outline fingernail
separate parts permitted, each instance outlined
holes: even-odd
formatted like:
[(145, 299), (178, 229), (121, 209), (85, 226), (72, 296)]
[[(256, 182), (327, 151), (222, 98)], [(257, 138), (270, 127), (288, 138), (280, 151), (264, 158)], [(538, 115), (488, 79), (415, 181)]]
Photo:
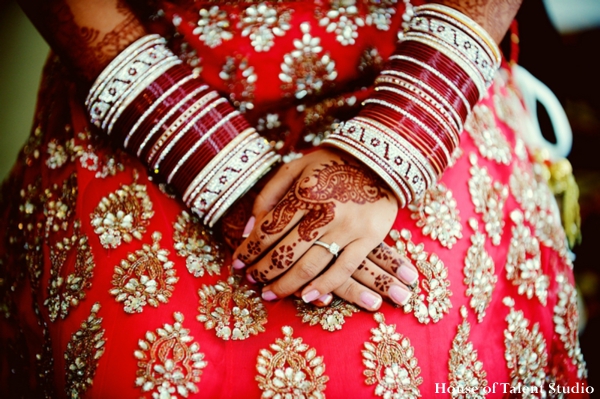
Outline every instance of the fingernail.
[(318, 301), (322, 302), (325, 305), (329, 305), (333, 299), (333, 295), (329, 293), (327, 294), (325, 294), (318, 298)]
[(253, 216), (251, 217), (250, 217), (244, 229), (242, 236), (243, 238), (247, 238), (250, 234), (254, 226), (255, 222), (255, 217)]
[(360, 299), (363, 304), (369, 309), (375, 310), (379, 307), (382, 301), (381, 297), (378, 296), (370, 292), (366, 291), (365, 291), (360, 294)]
[(252, 277), (250, 273), (249, 273), (247, 274), (246, 275), (246, 279), (253, 284), (256, 284), (256, 282), (254, 278)]
[(278, 298), (277, 297), (272, 291), (264, 291), (262, 294), (262, 298), (267, 301), (272, 301)]
[(235, 259), (232, 263), (232, 267), (235, 269), (241, 269), (245, 267), (246, 266), (243, 262), (238, 259)]
[(409, 266), (405, 265), (402, 265), (397, 271), (397, 276), (401, 279), (406, 283), (410, 285), (414, 284), (416, 282), (418, 278), (418, 274), (414, 269)]
[(302, 296), (302, 298), (305, 303), (309, 303), (320, 297), (322, 295), (316, 290), (312, 290)]
[(393, 301), (399, 305), (404, 306), (409, 300), (412, 294), (410, 291), (401, 286), (397, 285), (392, 285), (389, 290), (389, 295)]

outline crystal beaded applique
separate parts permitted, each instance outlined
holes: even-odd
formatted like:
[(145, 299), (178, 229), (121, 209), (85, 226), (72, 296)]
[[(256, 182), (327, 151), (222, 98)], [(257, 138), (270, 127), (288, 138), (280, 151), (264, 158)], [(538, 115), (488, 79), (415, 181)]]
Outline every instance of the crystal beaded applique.
[(321, 356), (317, 356), (316, 350), (303, 342), (302, 338), (293, 338), (293, 329), (286, 325), (282, 329), (285, 338), (279, 338), (270, 346), (273, 352), (266, 349), (261, 349), (257, 361), (257, 374), (256, 379), (262, 392), (261, 398), (293, 398), (322, 399), (326, 397), (324, 393), (329, 377), (325, 375), (325, 365)]
[(502, 134), (502, 132), (497, 125), (492, 110), (485, 104), (475, 105), (472, 113), (466, 122), (465, 129), (473, 140), (481, 155), (485, 158), (506, 165), (510, 164), (512, 158), (510, 146)]
[(267, 312), (262, 303), (261, 299), (256, 292), (245, 285), (240, 285), (240, 279), (232, 276), (226, 281), (221, 281), (214, 285), (208, 286), (204, 285), (198, 292), (200, 301), (198, 321), (203, 323), (207, 330), (215, 329), (217, 337), (226, 340), (243, 340), (265, 331), (264, 325), (267, 321)]
[(152, 237), (154, 242), (152, 246), (145, 244), (142, 249), (128, 255), (127, 259), (121, 261), (120, 265), (115, 267), (112, 282), (113, 288), (109, 291), (115, 298), (117, 302), (123, 302), (125, 313), (141, 313), (146, 305), (158, 307), (160, 303), (167, 303), (174, 289), (174, 285), (178, 280), (173, 262), (168, 259), (169, 251), (160, 248), (159, 242), (162, 234), (155, 232)]
[(396, 325), (386, 325), (383, 313), (375, 313), (374, 318), (379, 327), (371, 329), (371, 336), (370, 341), (365, 343), (362, 351), (365, 381), (366, 385), (376, 385), (374, 394), (386, 398), (399, 398), (414, 399), (422, 396), (418, 387), (424, 381), (420, 375), (421, 371), (409, 339), (396, 331)]
[(322, 307), (318, 307), (311, 304), (308, 304), (301, 300), (296, 300), (295, 304), (298, 311), (297, 316), (301, 317), (303, 323), (308, 323), (311, 327), (318, 324), (326, 331), (330, 331), (331, 332), (341, 330), (346, 321), (345, 318), (350, 317), (355, 313), (359, 311), (357, 307), (339, 298), (334, 298), (330, 305)]
[(137, 377), (134, 383), (144, 392), (152, 392), (153, 398), (173, 398), (179, 395), (186, 398), (191, 394), (199, 392), (198, 384), (203, 370), (207, 365), (198, 343), (192, 342), (193, 338), (183, 326), (184, 316), (176, 311), (173, 316), (176, 321), (172, 324), (165, 323), (162, 327), (157, 328), (155, 332), (149, 331), (138, 342), (139, 349), (135, 350), (134, 355), (138, 362)]

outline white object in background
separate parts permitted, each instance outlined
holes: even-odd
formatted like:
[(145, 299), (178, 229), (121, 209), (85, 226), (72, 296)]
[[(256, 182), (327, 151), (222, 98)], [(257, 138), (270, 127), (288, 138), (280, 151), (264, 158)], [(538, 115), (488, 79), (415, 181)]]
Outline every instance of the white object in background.
[[(525, 139), (532, 148), (543, 148), (548, 150), (550, 155), (550, 159), (554, 161), (567, 156), (571, 152), (573, 138), (571, 129), (565, 111), (555, 95), (549, 88), (521, 66), (515, 65), (513, 69), (514, 76), (518, 86), (522, 93), (525, 105), (531, 117), (532, 121), (530, 129), (528, 129), (528, 135)], [(537, 104), (538, 102), (545, 108), (552, 124), (556, 140), (555, 144), (548, 141), (544, 138), (541, 131), (537, 114)]]

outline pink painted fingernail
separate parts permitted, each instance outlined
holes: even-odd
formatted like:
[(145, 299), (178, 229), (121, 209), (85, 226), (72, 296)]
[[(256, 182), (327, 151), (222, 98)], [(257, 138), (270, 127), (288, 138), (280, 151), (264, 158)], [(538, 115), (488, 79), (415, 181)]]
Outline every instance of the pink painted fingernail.
[(255, 217), (253, 216), (251, 217), (250, 217), (244, 229), (242, 236), (243, 238), (247, 238), (250, 234), (254, 226), (255, 222)]
[(409, 266), (405, 265), (402, 265), (397, 271), (397, 276), (406, 283), (410, 285), (412, 285), (416, 282), (418, 278), (418, 274), (414, 269)]
[(322, 295), (316, 290), (312, 290), (302, 296), (302, 298), (305, 303), (309, 303), (320, 297)]
[(412, 294), (410, 291), (401, 286), (397, 285), (392, 285), (389, 289), (389, 295), (392, 300), (399, 305), (403, 306), (407, 303), (410, 298)]
[(246, 275), (246, 279), (253, 284), (256, 284), (256, 282), (254, 278), (252, 277), (250, 273), (249, 273), (247, 274)]
[(235, 269), (242, 269), (246, 266), (243, 262), (238, 259), (235, 259), (232, 263), (232, 267)]
[(372, 310), (376, 310), (380, 305), (382, 301), (381, 297), (378, 296), (370, 292), (366, 291), (365, 291), (360, 294), (360, 298), (361, 302), (365, 305), (365, 307)]
[(271, 291), (264, 291), (262, 294), (262, 298), (267, 301), (272, 301), (277, 299), (277, 296)]
[(325, 305), (329, 305), (333, 299), (333, 296), (329, 293), (327, 294), (325, 294), (317, 299)]

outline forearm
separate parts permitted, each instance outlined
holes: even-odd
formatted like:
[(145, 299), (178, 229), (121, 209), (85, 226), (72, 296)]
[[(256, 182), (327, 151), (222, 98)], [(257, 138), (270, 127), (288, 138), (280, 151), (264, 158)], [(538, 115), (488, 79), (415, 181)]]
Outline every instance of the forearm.
[(110, 61), (125, 48), (146, 33), (143, 26), (123, 0), (18, 0), (19, 4), (35, 26), (52, 48), (73, 70), (86, 84), (90, 84)]
[(498, 44), (505, 35), (523, 0), (442, 0), (436, 2), (453, 8), (467, 15), (484, 28)]

